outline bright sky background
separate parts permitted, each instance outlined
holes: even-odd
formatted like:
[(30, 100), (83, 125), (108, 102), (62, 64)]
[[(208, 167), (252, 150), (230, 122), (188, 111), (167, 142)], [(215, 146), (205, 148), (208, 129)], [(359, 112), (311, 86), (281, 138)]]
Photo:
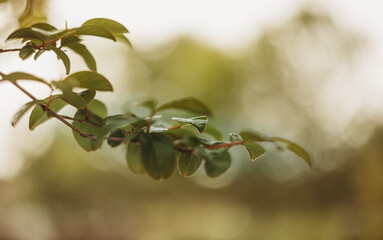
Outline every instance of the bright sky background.
[[(326, 10), (334, 17), (335, 21), (347, 29), (364, 34), (369, 42), (369, 54), (364, 63), (359, 66), (358, 75), (366, 77), (366, 85), (360, 87), (368, 97), (366, 108), (377, 109), (381, 108), (383, 97), (383, 75), (381, 71), (383, 64), (383, 16), (381, 12), (383, 8), (383, 1), (375, 0), (364, 1), (358, 0), (322, 0), (318, 1), (288, 0), (199, 0), (190, 1), (170, 0), (142, 0), (138, 1), (124, 0), (93, 1), (89, 0), (51, 0), (48, 17), (51, 24), (58, 26), (64, 26), (66, 19), (70, 27), (76, 27), (88, 19), (96, 17), (104, 17), (116, 20), (124, 24), (131, 31), (130, 38), (133, 44), (139, 49), (157, 45), (180, 34), (191, 34), (220, 48), (231, 49), (240, 49), (256, 37), (265, 27), (278, 25), (295, 14), (301, 6), (311, 3)], [(11, 119), (18, 107), (25, 103), (28, 99), (11, 86), (2, 83), (0, 87), (0, 178), (7, 178), (13, 176), (22, 166), (22, 152), (29, 154), (39, 154), (34, 150), (36, 146), (42, 151), (49, 141), (49, 137), (46, 137), (47, 128), (41, 128), (34, 132), (28, 132), (27, 121), (22, 121), (16, 129), (10, 126)], [(44, 76), (49, 76), (47, 69), (55, 67), (46, 62), (30, 63), (20, 64), (20, 60), (11, 54), (4, 56), (0, 56), (0, 70), (6, 73), (18, 70), (29, 72)], [(0, 14), (0, 21), (5, 22), (6, 16)], [(0, 39), (2, 47), (5, 39)], [(43, 96), (47, 92), (37, 92)], [(17, 146), (17, 151), (10, 146)]]

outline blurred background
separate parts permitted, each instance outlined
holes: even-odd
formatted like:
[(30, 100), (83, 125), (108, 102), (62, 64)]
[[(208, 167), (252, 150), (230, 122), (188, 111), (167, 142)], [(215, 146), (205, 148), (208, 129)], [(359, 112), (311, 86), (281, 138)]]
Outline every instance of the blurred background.
[[(269, 152), (254, 162), (250, 162), (244, 148), (232, 148), (233, 167), (218, 179), (208, 179), (201, 168), (194, 177), (186, 179), (175, 174), (169, 180), (156, 182), (145, 175), (134, 175), (126, 167), (123, 148), (110, 150), (106, 145), (97, 153), (85, 153), (76, 145), (70, 130), (53, 120), (30, 133), (26, 117), (15, 129), (10, 126), (11, 117), (28, 98), (8, 84), (0, 85), (0, 239), (118, 239), (151, 240), (174, 239), (257, 239), (332, 240), (383, 239), (383, 112), (381, 106), (383, 98), (383, 18), (381, 1), (331, 0), (316, 1), (284, 0), (191, 1), (116, 1), (0, 0), (0, 48), (18, 47), (18, 41), (5, 42), (6, 37), (18, 27), (44, 21), (61, 28), (78, 26), (88, 19), (98, 17), (111, 18), (124, 24), (131, 32), (129, 36), (134, 50), (107, 40), (89, 37), (84, 40), (96, 59), (99, 72), (109, 78), (115, 87), (116, 92), (101, 94), (97, 97), (106, 102), (111, 114), (123, 111), (126, 102), (139, 98), (151, 96), (163, 101), (188, 96), (200, 98), (215, 110), (214, 123), (226, 134), (246, 128), (258, 129), (269, 135), (276, 135), (296, 141), (311, 153), (316, 175), (297, 157), (287, 152), (279, 152), (269, 145), (263, 145)], [(2, 53), (0, 57), (0, 70), (5, 73), (25, 71), (53, 81), (65, 77), (64, 66), (50, 53), (45, 54), (36, 62), (31, 59), (22, 62), (15, 53)], [(48, 90), (32, 83), (23, 83), (37, 96), (43, 98), (49, 94)], [(74, 71), (86, 68), (81, 58), (71, 54)]]

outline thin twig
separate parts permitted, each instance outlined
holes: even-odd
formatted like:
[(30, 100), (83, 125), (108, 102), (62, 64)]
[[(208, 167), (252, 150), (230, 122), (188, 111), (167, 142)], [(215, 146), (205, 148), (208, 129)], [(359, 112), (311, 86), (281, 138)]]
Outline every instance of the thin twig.
[(0, 49), (0, 53), (7, 52), (19, 51), (22, 49), (20, 48), (14, 48), (12, 49)]
[(97, 127), (102, 127), (101, 125), (97, 124), (85, 119), (86, 120), (80, 119), (78, 119), (71, 117), (63, 115), (58, 115), (65, 119), (75, 121), (81, 123), (87, 123)]
[(149, 133), (150, 131), (150, 129), (152, 122), (153, 117), (155, 113), (153, 110), (148, 120), (146, 128), (146, 132)]
[(237, 145), (239, 145), (243, 144), (243, 141), (236, 141), (238, 142), (225, 143), (208, 146), (205, 146), (205, 148), (210, 149), (216, 149), (220, 148), (229, 147)]
[(124, 141), (125, 139), (126, 138), (112, 137), (108, 137), (104, 138), (105, 140), (118, 141)]
[(47, 109), (46, 111), (48, 111), (52, 116), (56, 118), (75, 131), (81, 136), (85, 138), (87, 138), (91, 140), (96, 141), (97, 139), (97, 137), (93, 135), (82, 132), (82, 131), (71, 124), (51, 109)]
[(172, 126), (174, 127), (169, 127), (168, 130), (172, 130), (181, 128), (182, 127), (181, 123), (180, 125)]
[(173, 148), (181, 152), (186, 153), (191, 153), (195, 150), (191, 149), (188, 149), (183, 147), (179, 145), (175, 146)]
[(38, 100), (37, 98), (33, 96), (33, 95), (23, 88), (16, 82), (12, 81), (10, 81), (10, 82), (25, 94), (33, 100), (35, 101)]

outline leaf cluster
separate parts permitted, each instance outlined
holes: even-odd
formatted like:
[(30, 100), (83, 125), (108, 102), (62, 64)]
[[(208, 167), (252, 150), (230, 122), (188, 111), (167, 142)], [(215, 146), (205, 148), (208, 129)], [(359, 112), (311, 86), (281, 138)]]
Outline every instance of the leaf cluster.
[[(311, 159), (308, 153), (300, 146), (288, 140), (278, 137), (269, 137), (259, 132), (252, 130), (245, 130), (238, 133), (231, 133), (225, 141), (221, 132), (207, 121), (213, 115), (210, 109), (202, 102), (192, 97), (186, 97), (159, 105), (156, 100), (152, 99), (130, 103), (136, 108), (146, 109), (148, 114), (143, 115), (134, 110), (115, 115), (109, 115), (106, 105), (95, 97), (98, 91), (113, 91), (113, 87), (107, 78), (97, 72), (96, 62), (92, 55), (82, 41), (81, 37), (87, 35), (122, 41), (130, 46), (130, 42), (124, 34), (129, 32), (123, 25), (110, 19), (96, 18), (87, 21), (77, 28), (59, 30), (46, 23), (35, 24), (30, 27), (18, 29), (9, 36), (7, 40), (20, 39), (23, 45), (18, 51), (20, 58), (24, 60), (34, 55), (35, 60), (46, 51), (53, 51), (65, 66), (67, 75), (64, 79), (49, 82), (28, 73), (18, 72), (7, 74), (1, 74), (1, 81), (8, 81), (29, 96), (32, 100), (21, 107), (12, 120), (13, 127), (28, 110), (32, 109), (29, 119), (29, 128), (32, 130), (54, 117), (72, 129), (75, 140), (85, 151), (97, 151), (105, 141), (112, 148), (123, 146), (126, 151), (126, 162), (131, 171), (138, 174), (147, 174), (156, 180), (169, 178), (177, 167), (181, 176), (190, 177), (202, 166), (209, 177), (218, 177), (231, 167), (231, 157), (228, 151), (235, 146), (243, 146), (249, 154), (250, 160), (255, 160), (266, 153), (261, 142), (269, 142), (273, 144), (279, 149), (286, 149), (294, 153), (305, 161), (311, 168)], [(53, 90), (51, 94), (44, 99), (37, 99), (17, 83), (22, 80), (35, 81), (46, 85)], [(72, 50), (83, 58), (90, 71), (82, 71), (70, 74), (70, 60), (65, 51)], [(169, 119), (163, 119), (160, 113), (173, 109), (181, 110), (196, 116), (187, 118), (176, 116)], [(76, 109), (74, 116), (66, 116), (58, 114), (66, 106)]]

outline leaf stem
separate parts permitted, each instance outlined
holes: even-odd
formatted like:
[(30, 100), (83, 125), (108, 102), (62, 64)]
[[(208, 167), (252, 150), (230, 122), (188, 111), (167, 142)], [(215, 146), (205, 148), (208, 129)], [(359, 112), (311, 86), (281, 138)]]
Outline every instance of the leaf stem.
[(146, 128), (146, 132), (149, 133), (150, 132), (150, 128), (152, 121), (152, 119), (155, 113), (155, 111), (152, 111), (152, 112), (148, 120)]
[(188, 149), (183, 147), (179, 145), (175, 146), (173, 148), (181, 152), (186, 153), (191, 153), (195, 150), (193, 149)]
[(168, 128), (168, 130), (172, 130), (181, 128), (182, 127), (181, 123), (180, 125), (173, 126)]

